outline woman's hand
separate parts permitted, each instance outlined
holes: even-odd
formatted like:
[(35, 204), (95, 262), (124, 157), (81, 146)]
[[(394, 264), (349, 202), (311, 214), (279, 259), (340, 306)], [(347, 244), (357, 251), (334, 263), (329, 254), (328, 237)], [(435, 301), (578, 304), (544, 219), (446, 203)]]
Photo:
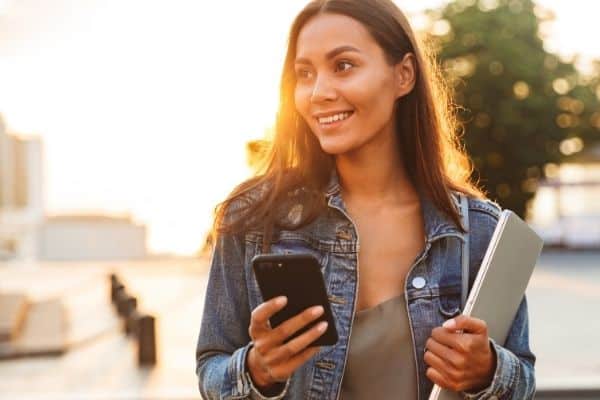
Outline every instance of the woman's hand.
[(458, 392), (463, 391), (476, 392), (485, 388), (491, 384), (496, 367), (496, 355), (489, 340), (486, 322), (480, 319), (460, 315), (445, 322), (442, 327), (433, 328), (431, 337), (425, 343), (426, 351), (423, 360), (431, 367), (426, 370), (426, 376), (436, 384), (443, 388)]
[(327, 322), (323, 321), (287, 343), (283, 343), (287, 338), (306, 325), (321, 316), (323, 312), (323, 306), (311, 307), (282, 323), (273, 329), (269, 326), (269, 318), (284, 307), (287, 301), (285, 297), (281, 296), (262, 303), (252, 311), (249, 329), (249, 334), (254, 343), (247, 356), (247, 363), (252, 380), (261, 390), (279, 382), (285, 382), (293, 372), (317, 353), (321, 347), (314, 346), (306, 347), (325, 332), (327, 327)]

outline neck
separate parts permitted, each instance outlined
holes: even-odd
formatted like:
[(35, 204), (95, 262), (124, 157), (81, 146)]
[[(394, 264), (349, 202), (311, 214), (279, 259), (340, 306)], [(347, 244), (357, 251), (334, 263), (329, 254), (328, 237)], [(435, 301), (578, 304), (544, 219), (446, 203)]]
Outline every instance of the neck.
[(375, 206), (386, 204), (401, 205), (412, 203), (419, 198), (411, 181), (407, 175), (395, 140), (391, 140), (385, 144), (379, 143), (365, 144), (357, 151), (336, 156), (335, 162), (340, 184), (345, 201), (357, 201)]

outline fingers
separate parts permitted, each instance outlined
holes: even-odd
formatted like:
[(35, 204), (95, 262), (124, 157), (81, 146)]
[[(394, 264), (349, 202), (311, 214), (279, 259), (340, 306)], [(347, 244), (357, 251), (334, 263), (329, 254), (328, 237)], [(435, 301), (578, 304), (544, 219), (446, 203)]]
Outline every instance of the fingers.
[(435, 327), (432, 331), (431, 337), (440, 343), (444, 345), (462, 353), (466, 353), (470, 350), (471, 346), (472, 339), (472, 335), (459, 333), (451, 332), (444, 328), (440, 327)]
[(322, 321), (307, 331), (283, 345), (273, 350), (269, 358), (274, 362), (284, 361), (292, 358), (303, 351), (326, 331), (328, 323), (324, 321)]
[(428, 357), (427, 353), (432, 353), (458, 369), (463, 369), (466, 367), (465, 362), (465, 358), (462, 354), (447, 346), (438, 342), (430, 337), (427, 341), (425, 346), (428, 351), (425, 354), (425, 361), (428, 362)]
[[(315, 306), (307, 309), (282, 323), (270, 332), (270, 334), (262, 338), (260, 345), (260, 351), (263, 355), (275, 348), (285, 341), (289, 337), (305, 326), (312, 322), (323, 314), (323, 306)], [(284, 351), (288, 352), (288, 358), (304, 348), (294, 348), (287, 347)]]
[(283, 308), (287, 303), (287, 298), (284, 296), (280, 296), (262, 303), (253, 310), (251, 314), (251, 319), (249, 329), (249, 335), (253, 340), (261, 334), (259, 333), (270, 330), (269, 319), (272, 316)]
[(282, 342), (302, 328), (320, 317), (324, 313), (323, 307), (319, 305), (305, 309), (304, 311), (289, 319), (278, 326), (273, 331), (275, 341)]
[(483, 320), (477, 318), (464, 315), (460, 315), (452, 319), (446, 321), (443, 326), (452, 331), (455, 330), (463, 330), (470, 333), (478, 334), (478, 333), (487, 335), (487, 323)]
[(283, 341), (322, 315), (324, 311), (322, 306), (310, 307), (297, 315), (285, 321), (273, 330), (268, 323), (270, 317), (283, 308), (287, 302), (282, 302), (281, 297), (272, 299), (261, 304), (252, 311), (249, 330), (249, 334), (254, 342), (251, 352), (256, 358), (256, 364), (269, 379), (282, 382), (286, 380), (294, 371), (317, 353), (320, 348), (315, 346), (307, 347), (326, 331), (327, 323), (323, 321), (285, 344), (281, 345)]
[(446, 376), (445, 376), (437, 370), (433, 368), (428, 368), (426, 371), (426, 376), (434, 383), (440, 386), (440, 387), (456, 391), (459, 389), (453, 385)]
[(442, 377), (445, 382), (451, 384), (461, 382), (465, 380), (466, 376), (464, 370), (456, 368), (450, 363), (446, 360), (436, 354), (432, 351), (427, 351), (424, 356), (425, 362), (438, 374)]
[(441, 358), (432, 352), (429, 351), (425, 353), (424, 358), (425, 362), (432, 368), (442, 375), (445, 379), (452, 377), (454, 369), (451, 365)]
[(263, 371), (268, 367), (269, 371), (269, 376), (276, 381), (281, 382), (285, 381), (294, 371), (319, 352), (320, 348), (316, 346), (306, 347), (324, 333), (327, 328), (327, 322), (323, 321), (290, 341), (284, 345), (270, 349), (265, 349), (264, 342), (260, 340), (256, 342), (254, 348), (259, 355)]

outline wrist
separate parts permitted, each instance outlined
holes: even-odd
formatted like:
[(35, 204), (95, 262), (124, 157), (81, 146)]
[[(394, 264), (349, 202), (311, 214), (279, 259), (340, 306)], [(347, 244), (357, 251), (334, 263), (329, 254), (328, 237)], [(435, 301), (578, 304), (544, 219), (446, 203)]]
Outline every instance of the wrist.
[(263, 374), (260, 368), (257, 367), (255, 350), (254, 347), (251, 347), (246, 358), (246, 368), (248, 371), (251, 379), (255, 386), (262, 391), (262, 390), (266, 390), (274, 385), (275, 382), (271, 382), (267, 374)]
[(495, 374), (497, 367), (497, 356), (492, 344), (490, 340), (489, 344), (490, 348), (490, 353), (487, 371), (487, 375), (483, 378), (478, 386), (469, 390), (470, 392), (474, 393), (478, 392), (487, 388), (492, 384)]
[(491, 341), (488, 341), (489, 345), (490, 353), (490, 366), (488, 372), (488, 379), (489, 383), (491, 383), (495, 375), (495, 374), (497, 367), (497, 356), (496, 351)]

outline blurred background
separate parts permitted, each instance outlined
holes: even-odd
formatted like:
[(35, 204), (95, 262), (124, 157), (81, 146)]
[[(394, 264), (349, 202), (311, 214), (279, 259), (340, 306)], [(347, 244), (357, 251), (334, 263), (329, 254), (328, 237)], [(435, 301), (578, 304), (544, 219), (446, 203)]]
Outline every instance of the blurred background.
[[(202, 312), (209, 248), (206, 243), (215, 205), (238, 183), (249, 175), (254, 143), (272, 129), (278, 98), (278, 87), (289, 25), (306, 0), (276, 0), (219, 2), (114, 0), (0, 0), (0, 398), (92, 398), (96, 399), (151, 398), (197, 398), (194, 351)], [(600, 348), (595, 345), (600, 327), (600, 101), (600, 3), (594, 0), (563, 1), (555, 0), (396, 0), (424, 41), (437, 52), (440, 66), (455, 94), (464, 126), (464, 142), (476, 168), (475, 177), (494, 201), (517, 212), (544, 238), (546, 245), (528, 289), (532, 351), (536, 354), (539, 397), (600, 398)]]

